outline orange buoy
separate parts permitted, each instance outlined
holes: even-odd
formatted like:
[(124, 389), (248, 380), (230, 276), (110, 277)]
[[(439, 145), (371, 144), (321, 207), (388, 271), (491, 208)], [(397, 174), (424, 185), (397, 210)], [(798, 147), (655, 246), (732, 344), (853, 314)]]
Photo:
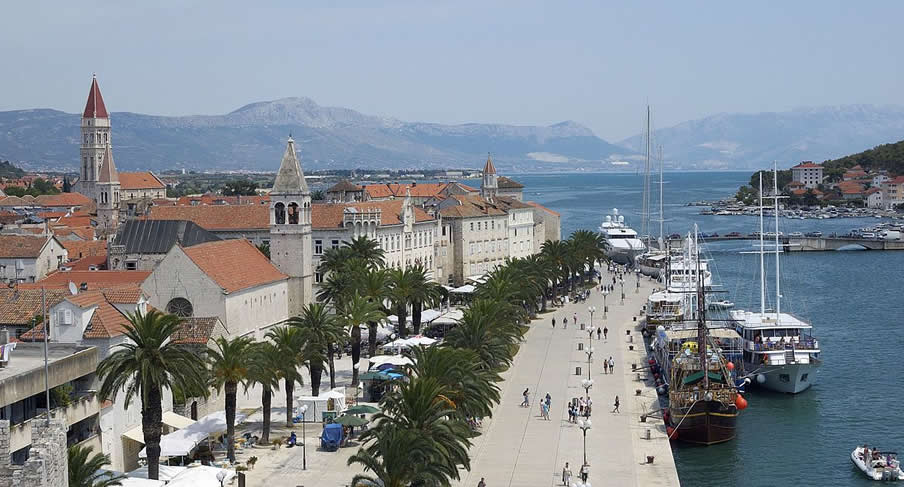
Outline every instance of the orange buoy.
[(733, 363), (733, 362), (728, 361), (726, 365), (726, 368), (730, 371), (734, 370), (735, 367)]
[(738, 393), (735, 400), (735, 404), (738, 410), (743, 410), (747, 408), (748, 404), (747, 400), (744, 398), (739, 394)]

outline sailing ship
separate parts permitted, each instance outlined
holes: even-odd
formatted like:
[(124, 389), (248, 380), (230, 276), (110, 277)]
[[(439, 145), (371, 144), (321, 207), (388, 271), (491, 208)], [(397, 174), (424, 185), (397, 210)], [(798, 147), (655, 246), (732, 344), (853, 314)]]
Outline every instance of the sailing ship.
[(739, 411), (747, 407), (746, 401), (740, 395), (731, 374), (733, 367), (723, 354), (722, 348), (711, 339), (710, 332), (706, 325), (705, 310), (705, 292), (702, 278), (697, 278), (696, 340), (683, 342), (681, 349), (672, 360), (669, 368), (668, 409), (670, 437), (685, 442), (702, 445), (709, 445), (730, 441), (736, 437), (736, 422)]
[(773, 171), (775, 204), (774, 208), (775, 220), (774, 244), (776, 284), (775, 311), (770, 313), (766, 307), (765, 257), (766, 252), (763, 228), (762, 173), (760, 177), (760, 244), (759, 248), (760, 262), (760, 312), (754, 312), (741, 310), (731, 311), (729, 315), (737, 332), (744, 339), (743, 367), (747, 375), (755, 378), (755, 382), (758, 386), (778, 392), (793, 393), (803, 392), (813, 385), (816, 379), (815, 369), (821, 364), (819, 342), (812, 336), (812, 325), (804, 320), (781, 310), (780, 261), (781, 247), (779, 243), (778, 219), (779, 213), (776, 177), (777, 169)]

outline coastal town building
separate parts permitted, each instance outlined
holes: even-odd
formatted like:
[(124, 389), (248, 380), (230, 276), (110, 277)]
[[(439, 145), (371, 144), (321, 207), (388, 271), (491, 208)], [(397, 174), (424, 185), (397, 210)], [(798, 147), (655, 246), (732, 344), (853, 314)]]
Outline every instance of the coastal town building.
[(509, 256), (508, 227), (507, 229), (508, 216), (506, 212), (480, 196), (456, 195), (445, 199), (438, 205), (438, 212), (442, 218), (443, 226), (447, 229), (452, 255), (452, 267), (447, 272), (453, 285), (460, 286), (468, 279), (475, 279), (503, 263)]
[(881, 188), (877, 187), (872, 187), (864, 193), (866, 199), (866, 203), (868, 208), (872, 208), (879, 209), (883, 208), (882, 193)]
[(363, 187), (352, 183), (346, 179), (344, 179), (327, 189), (325, 196), (328, 202), (335, 202), (337, 203), (363, 201), (365, 198), (365, 192)]
[(176, 244), (141, 284), (141, 288), (149, 297), (149, 304), (155, 308), (184, 317), (201, 316), (218, 318), (230, 336), (249, 336), (260, 340), (269, 327), (283, 322), (289, 318), (289, 276), (283, 273), (249, 242), (243, 239), (234, 239), (203, 243), (184, 248)]
[(202, 243), (222, 240), (212, 233), (187, 220), (153, 220), (135, 219), (124, 222), (119, 228), (110, 246), (110, 250), (106, 256), (106, 267), (112, 270), (141, 270), (152, 271), (163, 259), (174, 245), (189, 247)]
[(50, 273), (55, 271), (68, 262), (68, 252), (58, 239), (51, 235), (26, 235), (4, 234), (0, 236), (0, 278), (5, 283), (34, 282), (43, 278)]
[(69, 295), (68, 289), (46, 289), (42, 296), (42, 290), (38, 288), (28, 289), (21, 286), (9, 287), (3, 285), (0, 289), (0, 332), (7, 330), (12, 338), (19, 339), (24, 333), (33, 328), (42, 315), (42, 303), (48, 307), (52, 306)]
[(882, 184), (881, 188), (882, 192), (882, 203), (885, 209), (894, 209), (900, 205), (904, 204), (904, 176), (898, 176)]
[(209, 205), (187, 206), (152, 206), (146, 219), (155, 220), (186, 220), (192, 222), (222, 239), (246, 239), (257, 245), (269, 243), (271, 236), (269, 222), (271, 210), (268, 205)]
[(270, 194), (269, 230), (270, 259), (277, 268), (288, 277), (288, 313), (292, 316), (300, 315), (304, 306), (313, 300), (313, 276), (312, 204), (311, 195), (300, 164), (293, 139), (290, 137)]
[(824, 177), (824, 169), (822, 165), (807, 161), (805, 161), (792, 167), (792, 180), (803, 183), (806, 188), (815, 188), (822, 184)]
[[(0, 332), (0, 421), (5, 422), (0, 429), (0, 475), (11, 465), (23, 465), (32, 454), (32, 447), (42, 444), (41, 438), (33, 436), (33, 424), (46, 422), (40, 416), (48, 407), (45, 391), (45, 352), (43, 344), (31, 343), (9, 343), (6, 332)], [(61, 438), (54, 439), (64, 447), (79, 444), (101, 447), (97, 433), (101, 404), (95, 392), (97, 388), (96, 370), (99, 360), (98, 351), (95, 347), (68, 343), (50, 343), (47, 348), (47, 386), (56, 391), (50, 398), (49, 409), (53, 418), (60, 422)], [(9, 481), (11, 477), (3, 477), (0, 483)]]
[(499, 176), (497, 181), (498, 191), (498, 195), (512, 198), (519, 201), (523, 201), (523, 191), (524, 187), (522, 184), (507, 177)]

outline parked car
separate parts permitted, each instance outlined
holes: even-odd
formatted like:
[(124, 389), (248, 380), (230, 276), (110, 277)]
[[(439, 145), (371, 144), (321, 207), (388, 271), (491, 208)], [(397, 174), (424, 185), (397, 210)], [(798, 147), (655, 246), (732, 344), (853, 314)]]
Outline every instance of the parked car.
[(791, 237), (795, 237), (797, 238), (802, 237), (804, 236), (802, 232), (793, 232), (788, 235)]
[(740, 237), (743, 235), (739, 232), (731, 232), (727, 234), (726, 233), (726, 237)]
[(815, 232), (808, 232), (804, 235), (807, 237), (812, 237), (817, 238), (822, 237), (822, 232), (817, 231)]

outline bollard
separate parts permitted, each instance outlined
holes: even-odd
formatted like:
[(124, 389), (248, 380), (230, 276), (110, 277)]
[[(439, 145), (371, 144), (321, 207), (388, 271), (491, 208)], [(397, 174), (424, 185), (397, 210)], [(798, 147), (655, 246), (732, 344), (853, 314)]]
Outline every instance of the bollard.
[(633, 351), (634, 350), (634, 346), (633, 345), (629, 345), (629, 351)]
[(634, 336), (632, 335), (633, 336), (629, 336), (629, 343), (633, 343), (633, 340)]
[[(650, 429), (646, 429), (645, 432), (645, 438), (648, 440), (652, 439), (651, 438), (651, 431)], [(650, 463), (652, 463), (651, 461)]]
[(584, 343), (580, 342), (578, 344), (578, 350), (581, 351), (583, 350), (583, 344)]
[[(642, 394), (642, 390), (640, 389), (636, 389), (635, 392), (636, 396), (640, 396)], [(642, 416), (643, 419), (646, 416)]]
[(584, 330), (585, 329), (585, 325), (586, 324), (582, 323), (580, 325), (580, 330)]
[(632, 363), (632, 369), (630, 370), (635, 371), (636, 371), (637, 367), (637, 364), (636, 363)]
[(581, 368), (582, 367), (578, 366), (575, 369), (575, 375), (580, 376), (582, 375)]
[(626, 329), (626, 335), (631, 335), (631, 332), (629, 328), (627, 331)]
[(647, 460), (646, 463), (649, 464), (653, 464), (654, 462), (654, 456), (647, 456), (646, 459)]
[(635, 322), (636, 324), (637, 320), (637, 316), (634, 316), (633, 318), (633, 322)]

